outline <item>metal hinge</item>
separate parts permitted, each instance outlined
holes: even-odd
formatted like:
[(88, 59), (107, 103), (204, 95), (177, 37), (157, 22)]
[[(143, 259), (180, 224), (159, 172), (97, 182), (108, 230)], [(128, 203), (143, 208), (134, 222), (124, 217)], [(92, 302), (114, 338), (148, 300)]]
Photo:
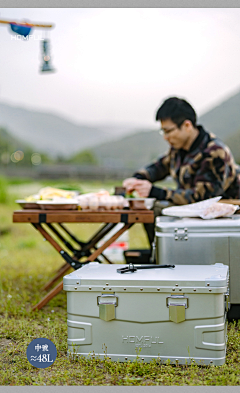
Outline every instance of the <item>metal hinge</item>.
[(188, 229), (186, 228), (175, 228), (174, 231), (174, 239), (177, 240), (188, 240)]

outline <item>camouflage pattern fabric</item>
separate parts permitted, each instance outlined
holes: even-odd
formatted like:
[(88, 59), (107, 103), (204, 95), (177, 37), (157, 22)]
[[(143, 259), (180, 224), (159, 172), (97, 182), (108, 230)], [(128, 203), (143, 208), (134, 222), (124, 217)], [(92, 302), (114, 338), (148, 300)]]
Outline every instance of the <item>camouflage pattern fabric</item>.
[(154, 196), (158, 199), (163, 199), (171, 202), (176, 205), (182, 205), (196, 202), (221, 195), (225, 199), (240, 199), (240, 167), (236, 164), (229, 148), (219, 139), (214, 134), (206, 132), (202, 126), (198, 126), (200, 134), (196, 141), (194, 141), (189, 151), (177, 150), (171, 147), (167, 154), (160, 157), (157, 161), (132, 175), (140, 179), (146, 179), (153, 183), (163, 179), (170, 175), (177, 184), (176, 190), (164, 188), (158, 188), (153, 186), (149, 196)]

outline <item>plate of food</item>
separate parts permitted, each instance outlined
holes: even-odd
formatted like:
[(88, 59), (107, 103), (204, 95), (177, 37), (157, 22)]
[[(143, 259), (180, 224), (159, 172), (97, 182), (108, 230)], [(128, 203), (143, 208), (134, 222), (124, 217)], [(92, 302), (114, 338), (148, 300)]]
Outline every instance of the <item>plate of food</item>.
[(73, 209), (77, 208), (76, 204), (78, 203), (75, 199), (79, 193), (78, 191), (74, 191), (59, 189), (51, 187), (45, 187), (40, 189), (38, 193), (36, 194), (25, 197), (25, 199), (19, 199), (15, 201), (17, 203), (24, 209)]
[(40, 209), (45, 210), (76, 210), (78, 207), (78, 201), (74, 199), (70, 199), (60, 198), (56, 200), (40, 200), (36, 202)]
[(37, 201), (31, 201), (23, 200), (19, 199), (19, 200), (14, 201), (19, 204), (23, 209), (40, 209), (40, 206), (35, 202)]

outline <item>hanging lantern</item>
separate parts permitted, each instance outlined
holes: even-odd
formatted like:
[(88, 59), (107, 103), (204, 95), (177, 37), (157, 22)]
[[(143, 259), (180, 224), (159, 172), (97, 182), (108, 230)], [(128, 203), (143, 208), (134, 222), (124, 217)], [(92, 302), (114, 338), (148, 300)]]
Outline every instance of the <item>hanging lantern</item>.
[(41, 72), (54, 72), (55, 70), (52, 66), (50, 60), (49, 44), (49, 40), (46, 40), (46, 39), (42, 41), (43, 60), (43, 63), (41, 68)]
[[(52, 24), (41, 24), (25, 22), (25, 21), (20, 22), (9, 20), (4, 20), (0, 19), (0, 24), (5, 24), (9, 25), (12, 31), (17, 34), (26, 37), (28, 36), (33, 28), (38, 28), (49, 29), (55, 26)], [(42, 42), (42, 49), (43, 55), (42, 53), (43, 62), (42, 66), (40, 70), (42, 72), (54, 72), (55, 70), (52, 66), (50, 60), (49, 44), (49, 40), (45, 39)]]

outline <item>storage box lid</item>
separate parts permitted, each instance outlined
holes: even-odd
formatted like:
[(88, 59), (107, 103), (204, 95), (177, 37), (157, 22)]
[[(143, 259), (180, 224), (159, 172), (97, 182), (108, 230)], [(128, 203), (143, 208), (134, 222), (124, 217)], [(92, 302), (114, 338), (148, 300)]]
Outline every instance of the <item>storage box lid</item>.
[(228, 218), (221, 218), (205, 220), (200, 218), (189, 218), (185, 217), (181, 218), (175, 217), (168, 217), (162, 216), (156, 217), (155, 230), (161, 232), (174, 232), (175, 228), (179, 229), (180, 228), (186, 228), (190, 232), (209, 232), (240, 232), (240, 216), (236, 215)]
[(221, 292), (226, 291), (228, 284), (228, 266), (222, 264), (206, 265), (176, 265), (175, 268), (158, 268), (153, 265), (153, 269), (140, 269), (141, 265), (133, 265), (139, 269), (133, 273), (128, 272), (123, 274), (118, 273), (117, 269), (129, 266), (128, 265), (118, 264), (101, 264), (97, 262), (92, 262), (73, 272), (63, 278), (64, 290), (70, 290), (77, 289), (83, 286), (91, 289), (102, 290), (103, 286), (107, 290), (114, 290), (118, 287), (164, 288), (171, 291), (173, 286), (181, 288), (185, 291), (188, 288), (201, 288), (208, 291), (210, 287)]

